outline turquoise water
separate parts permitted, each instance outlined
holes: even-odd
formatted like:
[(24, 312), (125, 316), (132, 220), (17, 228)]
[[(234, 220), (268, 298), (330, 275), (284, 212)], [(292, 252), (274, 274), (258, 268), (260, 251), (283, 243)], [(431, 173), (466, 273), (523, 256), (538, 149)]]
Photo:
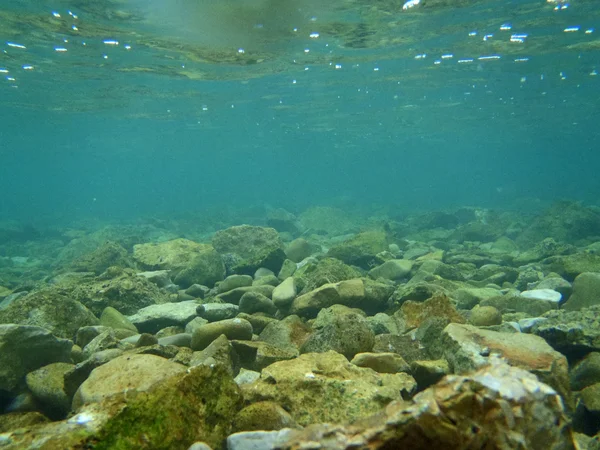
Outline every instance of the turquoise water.
[(599, 118), (600, 12), (597, 1), (576, 0), (569, 4), (537, 1), (427, 1), (403, 10), (403, 2), (336, 0), (325, 6), (316, 1), (229, 0), (224, 2), (194, 1), (2, 1), (0, 12), (0, 218), (37, 223), (61, 223), (90, 217), (105, 220), (192, 213), (218, 209), (269, 205), (297, 211), (314, 204), (354, 207), (392, 206), (399, 211), (448, 208), (463, 205), (502, 207), (534, 205), (564, 198), (596, 203), (600, 185)]

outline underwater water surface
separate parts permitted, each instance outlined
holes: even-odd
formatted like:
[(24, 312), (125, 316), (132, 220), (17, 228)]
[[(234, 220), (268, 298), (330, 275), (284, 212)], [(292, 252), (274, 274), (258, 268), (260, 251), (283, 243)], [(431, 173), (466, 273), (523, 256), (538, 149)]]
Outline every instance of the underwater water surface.
[(89, 217), (105, 220), (167, 215), (265, 204), (294, 211), (313, 205), (392, 205), (400, 210), (423, 210), (469, 205), (492, 207), (535, 204), (564, 198), (595, 203), (600, 186), (599, 118), (600, 10), (594, 0), (576, 0), (572, 2), (437, 0), (416, 2), (345, 0), (324, 3), (313, 0), (141, 1), (3, 0), (0, 13), (0, 218), (35, 223), (61, 223)]

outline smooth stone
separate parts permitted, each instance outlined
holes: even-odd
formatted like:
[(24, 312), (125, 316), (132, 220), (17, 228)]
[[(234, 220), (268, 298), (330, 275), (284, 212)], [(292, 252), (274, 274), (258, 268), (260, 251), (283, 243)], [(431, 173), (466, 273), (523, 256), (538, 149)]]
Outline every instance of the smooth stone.
[(521, 292), (520, 296), (525, 298), (532, 299), (543, 300), (555, 303), (560, 303), (562, 299), (562, 295), (561, 293), (551, 289), (532, 289), (534, 290), (529, 290)]
[(147, 279), (158, 286), (162, 288), (172, 284), (172, 282), (169, 275), (170, 271), (168, 270), (159, 270), (155, 271), (149, 271), (141, 272), (137, 273), (137, 276), (143, 277)]
[(135, 314), (127, 317), (137, 328), (141, 332), (155, 333), (161, 329), (169, 326), (178, 325), (184, 326), (191, 320), (197, 316), (196, 309), (198, 305), (195, 301), (184, 301), (182, 302), (151, 305), (141, 309)]
[(385, 262), (369, 271), (369, 275), (374, 279), (381, 278), (392, 280), (398, 280), (407, 277), (412, 270), (413, 262), (409, 260), (393, 259)]
[(158, 344), (165, 346), (169, 345), (173, 345), (179, 347), (191, 347), (191, 334), (185, 333), (179, 333), (177, 334), (161, 338), (158, 339)]
[(239, 307), (237, 304), (225, 303), (206, 303), (197, 306), (196, 311), (199, 317), (205, 319), (209, 322), (216, 322), (221, 320), (232, 319), (237, 315), (239, 311)]
[(113, 307), (106, 307), (103, 311), (100, 318), (100, 325), (116, 329), (124, 329), (132, 331), (136, 333), (138, 332), (137, 328), (133, 324), (128, 318)]
[(290, 276), (283, 281), (273, 290), (272, 297), (273, 302), (277, 308), (284, 308), (290, 305), (293, 301), (297, 294), (296, 284), (294, 278)]
[(251, 314), (261, 312), (268, 314), (273, 314), (277, 309), (273, 303), (273, 301), (267, 297), (257, 292), (246, 292), (241, 298), (239, 304), (239, 311), (244, 313)]
[(235, 318), (209, 323), (195, 330), (192, 336), (191, 349), (196, 351), (205, 349), (209, 344), (221, 335), (225, 335), (229, 339), (249, 340), (252, 338), (253, 328), (249, 321), (243, 319)]
[(469, 318), (469, 322), (473, 325), (480, 327), (498, 325), (502, 324), (502, 315), (498, 309), (492, 306), (476, 306), (471, 312)]
[(232, 434), (227, 437), (227, 450), (267, 450), (277, 448), (278, 443), (284, 443), (290, 435), (292, 429), (284, 429), (276, 431), (261, 431), (241, 432)]
[(219, 294), (227, 292), (237, 288), (251, 286), (254, 279), (249, 275), (243, 275), (235, 274), (229, 276), (219, 283), (217, 287), (217, 291)]
[(262, 267), (256, 270), (254, 274), (254, 280), (258, 280), (260, 278), (270, 276), (268, 277), (275, 276), (275, 275), (273, 271), (269, 269)]

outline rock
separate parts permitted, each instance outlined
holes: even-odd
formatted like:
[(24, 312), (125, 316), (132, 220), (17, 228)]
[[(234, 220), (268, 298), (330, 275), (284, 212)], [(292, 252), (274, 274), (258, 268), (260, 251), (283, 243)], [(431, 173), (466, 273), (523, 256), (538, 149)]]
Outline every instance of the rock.
[(452, 292), (451, 296), (455, 301), (458, 309), (471, 309), (480, 304), (484, 300), (488, 298), (497, 297), (502, 294), (499, 290), (491, 288), (461, 288)]
[(280, 284), (280, 281), (278, 277), (273, 274), (271, 274), (267, 275), (261, 276), (255, 279), (252, 286), (256, 286), (267, 285), (275, 287)]
[(412, 280), (408, 283), (399, 285), (390, 298), (390, 304), (395, 307), (399, 307), (406, 301), (422, 302), (430, 298), (441, 295), (450, 295), (449, 290), (438, 284), (431, 282), (426, 282), (422, 281), (414, 282)]
[(119, 348), (121, 343), (119, 338), (116, 334), (115, 330), (108, 328), (90, 341), (83, 349), (83, 353), (86, 358), (91, 356), (92, 354), (109, 349)]
[(453, 372), (463, 374), (477, 369), (489, 363), (489, 356), (493, 354), (502, 356), (510, 364), (524, 369), (533, 373), (556, 390), (563, 398), (566, 404), (572, 407), (572, 399), (569, 384), (567, 359), (560, 353), (556, 351), (545, 341), (537, 336), (520, 333), (502, 333), (480, 329), (470, 325), (451, 323), (444, 329), (442, 337), (444, 352), (444, 357), (448, 362)]
[(290, 276), (283, 281), (274, 289), (272, 294), (272, 298), (274, 305), (278, 308), (287, 308), (292, 302), (296, 296), (297, 292), (294, 278)]
[(283, 250), (283, 244), (276, 230), (272, 228), (267, 228), (245, 225), (241, 225), (228, 228), (217, 232), (212, 239), (212, 243), (216, 250), (221, 254), (230, 254), (234, 255), (233, 263), (228, 269), (230, 272), (242, 274), (252, 274), (260, 267), (264, 267), (278, 272), (286, 256)]
[(225, 275), (225, 268), (219, 255), (211, 245), (201, 244), (185, 239), (176, 239), (155, 244), (151, 243), (135, 245), (133, 256), (137, 263), (146, 269), (153, 270), (165, 269), (170, 270), (175, 282), (185, 287), (196, 283), (211, 286), (216, 282), (222, 280)]
[(272, 277), (276, 274), (273, 271), (267, 268), (263, 267), (259, 267), (255, 272), (253, 277), (254, 281), (253, 283), (260, 279), (264, 277)]
[(118, 311), (112, 307), (108, 307), (104, 309), (100, 318), (100, 325), (116, 329), (124, 329), (132, 331), (136, 333), (138, 332), (137, 328), (131, 322), (127, 317), (123, 315)]
[(534, 289), (521, 292), (520, 296), (524, 298), (531, 299), (547, 301), (553, 303), (557, 305), (561, 302), (562, 298), (562, 294), (556, 291), (549, 289)]
[(282, 346), (276, 346), (260, 341), (236, 340), (232, 340), (231, 344), (240, 358), (240, 362), (244, 368), (252, 370), (260, 371), (264, 368), (278, 361), (289, 360), (297, 357), (299, 353), (296, 349), (290, 348), (282, 348)]
[(381, 265), (373, 268), (369, 271), (369, 275), (374, 279), (381, 278), (392, 280), (399, 280), (407, 277), (410, 273), (412, 269), (413, 263), (412, 261), (400, 259), (393, 259), (387, 261)]
[(79, 302), (63, 295), (57, 290), (51, 288), (32, 293), (12, 303), (6, 309), (0, 311), (0, 323), (8, 323), (45, 328), (58, 337), (72, 339), (80, 327), (98, 324), (98, 320), (91, 311)]
[(265, 326), (264, 330), (259, 335), (259, 340), (288, 351), (298, 351), (312, 332), (311, 328), (307, 325), (297, 316), (292, 315), (286, 317), (280, 321), (272, 322)]
[(250, 384), (254, 382), (260, 378), (260, 373), (255, 371), (248, 370), (241, 367), (240, 373), (235, 377), (235, 382), (239, 385)]
[(340, 260), (333, 258), (325, 258), (315, 263), (308, 263), (298, 269), (293, 275), (300, 293), (306, 293), (324, 285), (357, 278), (362, 275), (359, 271), (345, 264)]
[(248, 275), (241, 275), (233, 274), (235, 275), (230, 275), (217, 285), (217, 293), (222, 293), (230, 291), (237, 288), (242, 287), (252, 286), (253, 280), (252, 276)]
[(403, 303), (399, 311), (394, 314), (400, 329), (408, 330), (419, 327), (425, 320), (434, 317), (444, 318), (453, 323), (466, 323), (465, 319), (457, 312), (454, 306), (448, 297), (444, 295), (437, 295), (421, 303), (419, 302), (407, 301)]
[(346, 241), (330, 248), (327, 255), (340, 260), (346, 264), (358, 266), (368, 270), (374, 266), (383, 262), (376, 256), (381, 252), (387, 250), (389, 242), (385, 231), (366, 231), (358, 234)]
[(209, 322), (214, 322), (222, 320), (231, 319), (236, 317), (240, 310), (238, 304), (224, 303), (204, 303), (196, 307), (196, 313), (202, 318)]
[(73, 343), (68, 340), (55, 337), (47, 330), (39, 327), (13, 324), (0, 325), (0, 390), (9, 393), (16, 393), (17, 389), (22, 385), (26, 374), (46, 365), (59, 362), (70, 362), (70, 353)]
[(184, 331), (189, 334), (193, 334), (194, 331), (198, 328), (208, 323), (209, 322), (205, 319), (201, 317), (196, 317), (186, 324)]
[(95, 314), (99, 316), (106, 307), (111, 306), (126, 315), (134, 314), (140, 309), (150, 305), (165, 303), (169, 301), (169, 294), (145, 278), (139, 276), (131, 270), (125, 270), (122, 274), (115, 278), (107, 280), (96, 279), (90, 282), (78, 284), (72, 288), (71, 297), (83, 304)]
[(600, 416), (600, 383), (596, 383), (583, 389), (580, 393), (580, 401), (578, 405), (578, 418), (581, 417), (580, 421), (583, 422), (581, 427), (583, 432), (589, 435), (597, 434), (600, 430), (600, 426), (598, 419)]
[(592, 352), (587, 355), (581, 360), (574, 364), (570, 371), (570, 378), (571, 388), (575, 391), (579, 391), (594, 384), (600, 383), (600, 352)]
[(362, 311), (341, 305), (334, 305), (321, 310), (313, 324), (314, 333), (310, 335), (301, 348), (301, 353), (311, 353), (316, 352), (321, 353), (333, 350), (351, 359), (356, 353), (370, 352), (374, 344), (374, 335)]
[(571, 296), (563, 306), (563, 309), (570, 311), (579, 310), (585, 307), (589, 307), (595, 305), (600, 305), (600, 273), (585, 272), (576, 277), (573, 284), (573, 292)]
[(135, 345), (137, 348), (151, 346), (158, 344), (158, 338), (155, 336), (151, 334), (147, 333), (143, 333), (139, 335), (138, 334), (138, 339), (136, 340)]
[(141, 332), (155, 333), (163, 328), (176, 325), (184, 327), (190, 321), (196, 317), (196, 309), (198, 305), (195, 301), (185, 301), (177, 303), (167, 303), (159, 305), (154, 305), (143, 308), (133, 315), (128, 318), (137, 328)]
[(64, 375), (75, 367), (73, 364), (60, 362), (47, 365), (27, 374), (26, 379), (27, 386), (42, 409), (47, 416), (54, 420), (58, 420), (66, 417), (70, 410), (71, 406), (71, 398), (66, 395), (64, 387)]
[(286, 259), (283, 263), (281, 268), (278, 274), (277, 275), (278, 279), (282, 281), (289, 277), (292, 277), (295, 272), (297, 268), (296, 263), (290, 260), (291, 259)]
[(295, 428), (297, 425), (288, 412), (283, 409), (279, 404), (269, 401), (263, 401), (249, 405), (238, 412), (234, 420), (233, 427), (233, 432), (248, 431), (257, 431), (261, 430), (265, 431), (278, 430), (285, 428)]
[(278, 448), (278, 442), (284, 442), (289, 434), (290, 429), (283, 429), (279, 431), (261, 431), (241, 432), (235, 433), (227, 437), (227, 450), (265, 450)]
[(225, 303), (239, 304), (241, 297), (247, 292), (256, 292), (261, 294), (269, 298), (272, 298), (272, 294), (274, 290), (274, 287), (269, 285), (263, 285), (261, 286), (249, 286), (236, 288), (218, 295), (217, 294), (217, 299), (218, 299)]
[(224, 368), (226, 372), (232, 376), (234, 376), (240, 371), (240, 360), (239, 356), (225, 335), (220, 335), (208, 345), (204, 350), (193, 352), (192, 357), (189, 363), (190, 368), (200, 365), (214, 366), (218, 365)]
[(258, 312), (269, 314), (274, 314), (277, 309), (272, 300), (269, 298), (257, 292), (252, 292), (252, 291), (244, 294), (241, 298), (239, 304), (239, 308), (240, 312), (251, 314)]
[(571, 283), (565, 280), (557, 274), (548, 274), (536, 287), (536, 289), (550, 289), (558, 292), (562, 294), (562, 300), (565, 301), (572, 295), (573, 289)]
[[(36, 425), (48, 423), (50, 420), (42, 414), (36, 411), (30, 412), (11, 412), (0, 415), (0, 433), (7, 433), (22, 428), (27, 428)], [(6, 439), (3, 444), (3, 446), (7, 444)]]
[(135, 380), (140, 384), (130, 384), (125, 394), (112, 396), (98, 403), (89, 404), (68, 420), (29, 428), (22, 433), (10, 433), (8, 449), (38, 448), (59, 449), (93, 447), (99, 449), (121, 449), (145, 447), (154, 448), (158, 442), (161, 447), (176, 450), (186, 450), (195, 442), (203, 442), (214, 448), (220, 448), (231, 429), (231, 424), (242, 402), (239, 390), (231, 378), (220, 369), (200, 366), (162, 377), (161, 381), (148, 386), (148, 380)]
[(196, 351), (205, 349), (210, 343), (223, 334), (229, 339), (251, 340), (253, 331), (252, 326), (247, 320), (236, 318), (209, 323), (195, 330), (192, 336), (191, 348)]
[(250, 314), (244, 313), (239, 313), (237, 316), (238, 318), (248, 320), (252, 325), (254, 334), (260, 334), (265, 328), (268, 324), (279, 321), (275, 318), (265, 315), (261, 313)]
[(305, 317), (314, 317), (323, 309), (340, 303), (340, 298), (336, 284), (326, 284), (318, 288), (305, 294), (296, 297), (293, 301), (290, 308), (290, 313)]
[(80, 256), (71, 263), (71, 269), (75, 271), (84, 272), (92, 272), (99, 275), (112, 266), (127, 267), (132, 267), (132, 262), (128, 255), (127, 250), (116, 242), (106, 241), (91, 252)]
[(386, 334), (376, 335), (374, 341), (373, 352), (381, 352), (379, 353), (392, 352), (398, 354), (409, 364), (416, 360), (421, 360), (430, 359), (430, 356), (423, 345), (418, 341), (412, 333), (411, 334), (407, 333), (402, 335)]
[(264, 369), (259, 380), (254, 383), (242, 386), (245, 398), (248, 402), (263, 401), (272, 401), (279, 404), (287, 410), (299, 425), (304, 426), (311, 423), (352, 421), (369, 415), (378, 411), (390, 401), (394, 399), (399, 399), (402, 391), (408, 394), (414, 391), (415, 385), (414, 381), (408, 374), (378, 374), (370, 369), (361, 368), (349, 363), (344, 356), (331, 351), (326, 353), (316, 353), (304, 354), (293, 360), (277, 362)]
[(396, 322), (393, 318), (388, 315), (384, 313), (378, 313), (374, 316), (367, 317), (367, 320), (371, 329), (375, 335), (384, 334), (399, 334), (398, 326)]
[(173, 335), (159, 338), (157, 343), (162, 346), (168, 346), (172, 345), (173, 346), (191, 348), (191, 333), (178, 333)]
[(531, 333), (541, 337), (550, 344), (553, 348), (567, 356), (570, 361), (577, 361), (587, 354), (596, 351), (600, 351), (600, 305), (576, 311), (554, 310), (544, 314), (544, 319), (535, 323), (531, 329)]
[(186, 294), (196, 299), (198, 298), (200, 299), (204, 299), (207, 294), (209, 290), (210, 289), (206, 286), (199, 284), (192, 284), (192, 285), (188, 287), (185, 291), (185, 295)]
[(158, 270), (156, 271), (149, 271), (141, 272), (137, 273), (137, 276), (140, 276), (150, 281), (155, 284), (160, 288), (164, 288), (168, 286), (172, 283), (170, 276), (170, 270)]
[(313, 247), (309, 242), (302, 238), (298, 238), (293, 241), (289, 243), (285, 250), (287, 256), (292, 262), (298, 263), (310, 256), (313, 252)]
[[(398, 401), (392, 403), (377, 415), (352, 425), (315, 425), (299, 431), (292, 431), (287, 442), (279, 442), (271, 448), (282, 450), (299, 450), (307, 447), (308, 441), (311, 450), (325, 450), (378, 449), (391, 448), (411, 450), (485, 448), (503, 449), (524, 448), (535, 450), (553, 449), (575, 450), (573, 433), (559, 397), (553, 389), (538, 381), (536, 377), (526, 371), (499, 362), (483, 368), (472, 374), (463, 376), (453, 375), (447, 377), (436, 385), (419, 394), (409, 403)], [(474, 408), (473, 405), (487, 405), (482, 408)]]
[(372, 369), (379, 373), (397, 373), (401, 372), (410, 373), (410, 367), (402, 357), (395, 353), (365, 353), (357, 353), (351, 361), (351, 363), (361, 367), (367, 367)]
[(105, 364), (94, 369), (88, 378), (78, 389), (73, 399), (73, 410), (78, 411), (83, 405), (100, 402), (109, 397), (121, 396), (125, 401), (128, 395), (134, 395), (134, 392), (141, 393), (149, 390), (153, 385), (158, 384), (176, 374), (185, 372), (185, 367), (157, 356), (149, 355), (124, 355), (111, 360)]
[(547, 312), (558, 308), (558, 304), (553, 302), (532, 298), (523, 297), (519, 294), (509, 293), (509, 294), (496, 297), (492, 297), (481, 301), (480, 306), (491, 306), (499, 310), (502, 314), (509, 313), (521, 312), (533, 317), (540, 316)]
[(588, 272), (596, 273), (600, 272), (600, 255), (588, 253), (575, 253), (575, 254), (564, 256), (555, 256), (545, 259), (544, 262), (543, 268), (548, 271), (554, 272), (564, 277), (568, 280), (573, 280), (580, 274)]
[(473, 309), (469, 317), (469, 322), (473, 325), (479, 327), (487, 327), (495, 325), (498, 325), (502, 323), (502, 314), (495, 308), (491, 306), (478, 306)]
[(411, 363), (410, 368), (410, 373), (415, 378), (419, 390), (423, 390), (439, 382), (442, 378), (450, 373), (450, 369), (448, 363), (445, 359), (441, 359), (437, 360), (416, 360)]

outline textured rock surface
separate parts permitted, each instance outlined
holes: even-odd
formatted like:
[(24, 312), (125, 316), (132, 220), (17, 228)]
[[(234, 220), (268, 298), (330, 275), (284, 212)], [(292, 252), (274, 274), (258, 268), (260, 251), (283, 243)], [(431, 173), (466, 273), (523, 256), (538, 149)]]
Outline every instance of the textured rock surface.
[(264, 369), (259, 380), (254, 383), (242, 386), (245, 399), (250, 402), (269, 400), (276, 402), (286, 409), (297, 423), (304, 426), (311, 423), (326, 422), (341, 423), (365, 417), (376, 412), (392, 400), (401, 398), (401, 391), (412, 393), (416, 387), (414, 379), (405, 373), (395, 374), (377, 374), (374, 370), (361, 368), (352, 364), (343, 356), (335, 352), (305, 354), (293, 360), (277, 362)]
[(438, 384), (417, 395), (411, 403), (395, 402), (387, 407), (383, 413), (351, 426), (333, 425), (313, 425), (301, 431), (294, 431), (286, 443), (279, 441), (272, 448), (287, 450), (305, 449), (310, 442), (310, 450), (347, 450), (360, 448), (373, 450), (396, 449), (427, 450), (436, 449), (458, 450), (471, 449), (489, 449), (576, 450), (573, 434), (559, 397), (554, 390), (539, 381), (531, 374), (521, 369), (497, 362), (467, 376), (450, 375)]

